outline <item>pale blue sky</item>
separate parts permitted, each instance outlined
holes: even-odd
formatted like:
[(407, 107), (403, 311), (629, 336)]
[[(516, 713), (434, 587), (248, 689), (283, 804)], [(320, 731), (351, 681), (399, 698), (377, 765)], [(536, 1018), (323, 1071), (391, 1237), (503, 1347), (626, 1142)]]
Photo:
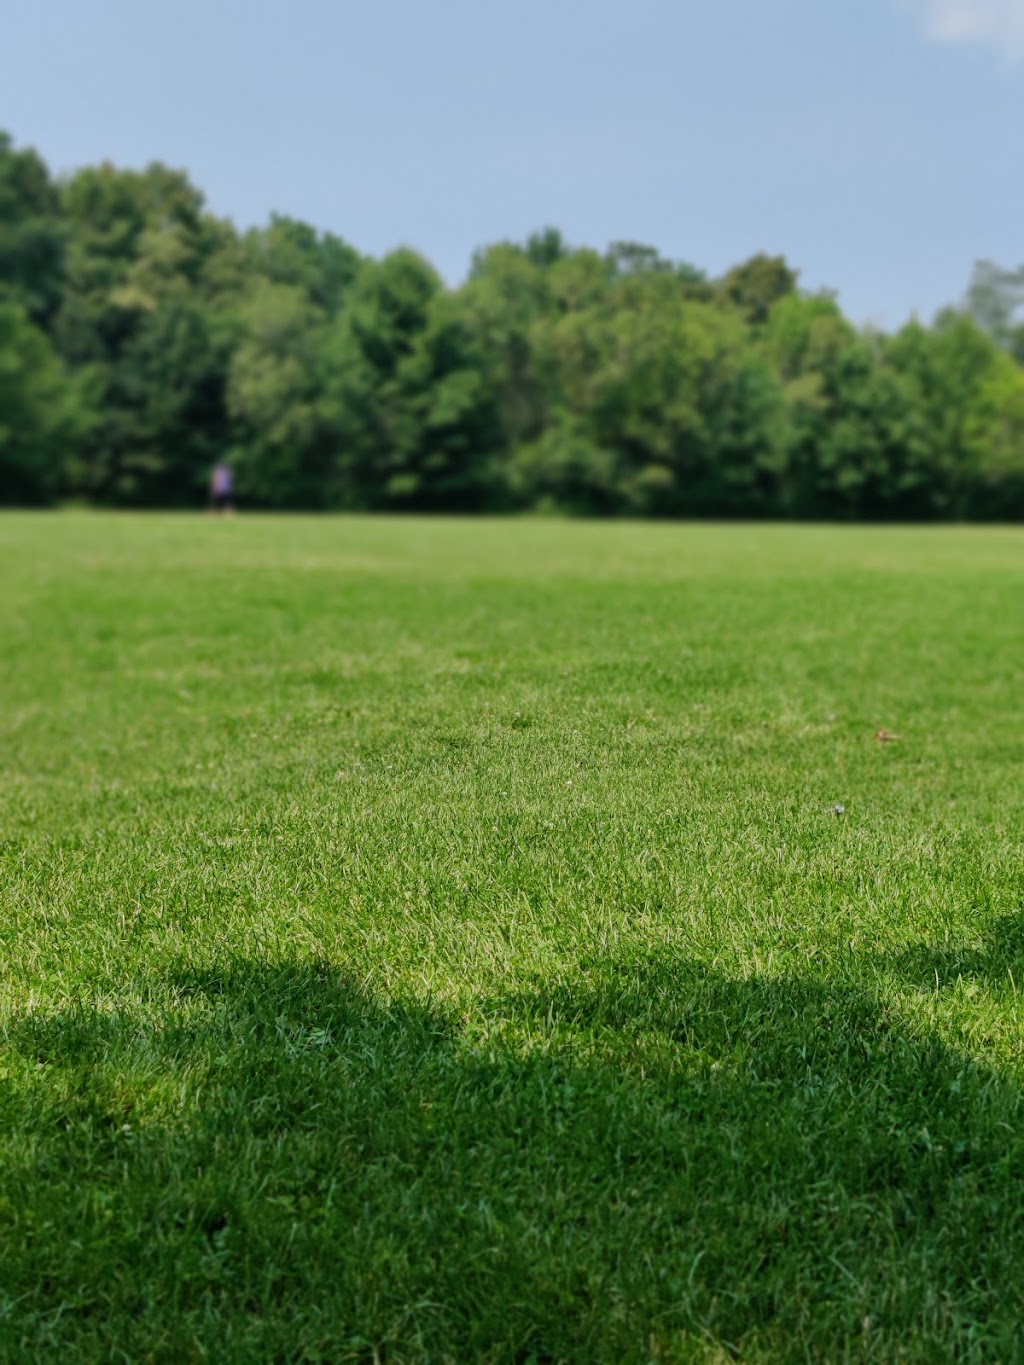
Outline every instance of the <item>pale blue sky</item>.
[(334, 231), (372, 255), (404, 242), (419, 248), (453, 282), (463, 277), (474, 247), (554, 223), (575, 243), (602, 247), (614, 239), (640, 240), (716, 274), (759, 249), (787, 255), (807, 288), (833, 287), (853, 319), (891, 326), (960, 298), (976, 257), (1016, 266), (1024, 259), (1024, 194), (1020, 142), (1024, 127), (1024, 0), (502, 0), (32, 0), (4, 0), (0, 41), (0, 126), (39, 151), (57, 173), (105, 159), (134, 167), (156, 158), (187, 169), (214, 210), (248, 226), (278, 209)]

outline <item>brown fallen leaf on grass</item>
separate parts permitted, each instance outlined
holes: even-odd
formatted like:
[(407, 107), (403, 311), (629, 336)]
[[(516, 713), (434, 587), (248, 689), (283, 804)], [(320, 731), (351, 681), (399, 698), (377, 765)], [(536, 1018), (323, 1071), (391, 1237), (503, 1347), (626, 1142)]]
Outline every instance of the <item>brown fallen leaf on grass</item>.
[(877, 731), (875, 737), (879, 743), (885, 743), (895, 741), (899, 741), (901, 737), (886, 729), (882, 728)]

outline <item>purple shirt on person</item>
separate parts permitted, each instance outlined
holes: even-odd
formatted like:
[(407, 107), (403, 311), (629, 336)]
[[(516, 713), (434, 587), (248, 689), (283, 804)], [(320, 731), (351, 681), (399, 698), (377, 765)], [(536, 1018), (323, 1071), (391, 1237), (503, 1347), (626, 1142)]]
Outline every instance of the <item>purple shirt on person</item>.
[(229, 496), (233, 491), (233, 478), (231, 469), (227, 464), (221, 463), (214, 468), (212, 479), (212, 491), (215, 496)]

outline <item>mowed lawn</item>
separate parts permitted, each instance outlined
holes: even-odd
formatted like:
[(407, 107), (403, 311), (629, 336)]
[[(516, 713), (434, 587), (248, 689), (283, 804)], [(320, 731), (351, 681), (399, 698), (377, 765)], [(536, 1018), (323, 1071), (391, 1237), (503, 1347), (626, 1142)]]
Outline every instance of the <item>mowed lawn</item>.
[(370, 1361), (1011, 1360), (1024, 1358), (1024, 725), (1024, 529), (733, 526), (68, 514), (0, 516), (0, 1359), (15, 1361)]

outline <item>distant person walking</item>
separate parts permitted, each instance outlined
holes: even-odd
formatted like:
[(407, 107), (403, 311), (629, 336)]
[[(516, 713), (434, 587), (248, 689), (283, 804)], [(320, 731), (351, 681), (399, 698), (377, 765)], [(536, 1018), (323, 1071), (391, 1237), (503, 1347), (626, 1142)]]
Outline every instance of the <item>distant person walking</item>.
[(222, 460), (215, 467), (212, 472), (210, 482), (210, 511), (230, 515), (235, 512), (234, 487), (234, 480), (231, 468), (227, 462)]

